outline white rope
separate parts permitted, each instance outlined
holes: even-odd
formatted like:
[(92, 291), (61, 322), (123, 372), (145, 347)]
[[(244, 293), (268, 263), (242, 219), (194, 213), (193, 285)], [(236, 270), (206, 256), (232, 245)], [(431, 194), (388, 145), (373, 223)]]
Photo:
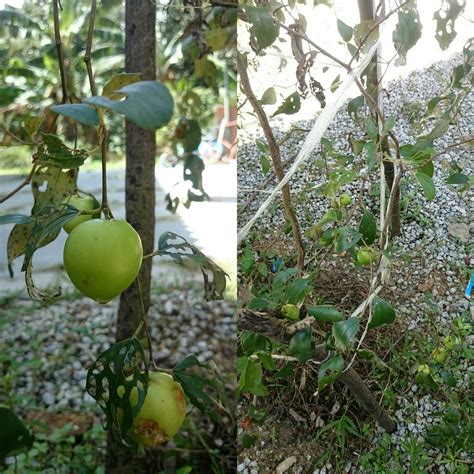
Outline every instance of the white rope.
[(357, 77), (358, 78), (367, 66), (379, 47), (380, 38), (369, 50), (357, 66), (348, 76), (344, 82), (332, 96), (330, 101), (323, 110), (307, 136), (303, 145), (294, 163), (281, 181), (280, 181), (271, 194), (260, 207), (255, 214), (244, 226), (238, 233), (238, 246), (240, 244), (254, 224), (268, 207), (282, 187), (288, 182), (301, 164), (307, 159), (318, 144), (340, 108), (341, 108), (347, 98), (347, 94), (348, 90)]

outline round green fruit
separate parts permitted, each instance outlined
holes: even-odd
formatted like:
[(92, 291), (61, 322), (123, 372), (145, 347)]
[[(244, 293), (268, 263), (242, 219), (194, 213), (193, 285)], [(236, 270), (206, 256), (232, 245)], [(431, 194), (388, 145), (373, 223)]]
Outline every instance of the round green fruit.
[(448, 335), (444, 338), (443, 342), (446, 349), (451, 350), (457, 346), (458, 344), (459, 346), (459, 341), (457, 337)]
[(107, 302), (120, 294), (131, 285), (140, 270), (143, 254), (141, 239), (132, 226), (123, 220), (104, 220), (94, 219), (82, 223), (75, 228), (68, 237), (65, 244), (63, 258), (66, 271), (73, 284), (84, 295), (102, 303)]
[(362, 248), (358, 250), (357, 255), (357, 263), (361, 265), (370, 265), (376, 260), (377, 256), (376, 252), (373, 249), (369, 248)]
[[(99, 203), (93, 196), (76, 194), (71, 196), (63, 202), (66, 204), (68, 204), (74, 207), (80, 211), (91, 211), (100, 207)], [(81, 215), (76, 217), (64, 224), (63, 228), (68, 234), (72, 232), (72, 230), (80, 224), (91, 219), (100, 217), (100, 212), (96, 212), (98, 213), (92, 214)]]
[(351, 196), (345, 193), (340, 196), (339, 201), (340, 205), (345, 207), (349, 206), (352, 202), (352, 200)]
[[(171, 375), (161, 372), (149, 372), (149, 380), (147, 393), (143, 404), (138, 414), (134, 419), (129, 433), (130, 437), (139, 443), (149, 447), (157, 446), (164, 443), (174, 436), (183, 424), (186, 414), (186, 409), (185, 396), (182, 387), (178, 382), (174, 381)], [(138, 399), (138, 390), (132, 389), (130, 396), (130, 401), (132, 406), (136, 404)]]
[(299, 320), (299, 311), (298, 307), (292, 304), (286, 304), (281, 308), (281, 312), (284, 317), (288, 319), (296, 321)]
[(430, 373), (430, 367), (426, 364), (419, 364), (417, 368), (417, 373), (420, 375), (424, 376), (428, 376)]
[(432, 352), (431, 356), (434, 361), (441, 364), (444, 363), (447, 357), (447, 352), (445, 348), (443, 347), (438, 347)]

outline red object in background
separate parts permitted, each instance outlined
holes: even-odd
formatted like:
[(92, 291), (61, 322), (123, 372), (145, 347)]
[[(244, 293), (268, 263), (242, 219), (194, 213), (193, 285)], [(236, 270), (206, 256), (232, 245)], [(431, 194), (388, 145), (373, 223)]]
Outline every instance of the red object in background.
[(223, 146), (225, 151), (224, 154), (230, 159), (235, 159), (237, 148), (237, 106), (230, 106), (229, 115), (227, 121), (225, 115), (225, 110), (224, 106), (217, 106), (215, 109), (215, 121), (217, 128), (217, 142)]

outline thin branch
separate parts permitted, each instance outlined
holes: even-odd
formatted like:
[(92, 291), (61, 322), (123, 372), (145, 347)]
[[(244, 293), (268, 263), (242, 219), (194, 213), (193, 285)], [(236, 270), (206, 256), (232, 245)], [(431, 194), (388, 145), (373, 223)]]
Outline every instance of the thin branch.
[[(258, 100), (253, 92), (243, 58), (239, 51), (237, 54), (237, 66), (242, 88), (244, 93), (248, 99), (259, 119), (259, 121), (269, 146), (270, 154), (277, 179), (280, 181), (284, 178), (284, 173), (281, 160), (279, 147), (272, 130), (267, 116)], [(291, 201), (290, 189), (287, 183), (282, 189), (283, 206), (287, 217), (291, 224), (297, 253), (297, 268), (302, 269), (304, 265), (304, 248), (302, 240), (300, 227), (294, 210)]]
[(67, 84), (67, 78), (65, 68), (64, 53), (61, 38), (59, 22), (59, 13), (58, 0), (53, 0), (53, 7), (54, 27), (55, 41), (58, 57), (60, 73), (61, 80), (62, 94), (62, 103), (65, 103), (69, 101), (69, 98)]
[(38, 166), (34, 165), (33, 165), (31, 170), (29, 174), (18, 186), (5, 196), (1, 198), (0, 199), (0, 204), (4, 202), (21, 190), (23, 187), (29, 184)]
[(91, 9), (90, 13), (89, 26), (87, 38), (86, 49), (85, 54), (83, 60), (86, 65), (89, 82), (90, 88), (93, 96), (97, 96), (97, 92), (92, 69), (91, 60), (91, 55), (93, 36), (94, 27), (96, 10), (96, 0), (91, 0)]
[(147, 313), (145, 310), (142, 293), (141, 286), (139, 281), (139, 277), (138, 275), (135, 281), (138, 289), (138, 293), (139, 297), (141, 310), (142, 314), (142, 319), (143, 325), (147, 339), (148, 345), (150, 362), (156, 370), (157, 368), (153, 354), (152, 341), (151, 334), (149, 329)]

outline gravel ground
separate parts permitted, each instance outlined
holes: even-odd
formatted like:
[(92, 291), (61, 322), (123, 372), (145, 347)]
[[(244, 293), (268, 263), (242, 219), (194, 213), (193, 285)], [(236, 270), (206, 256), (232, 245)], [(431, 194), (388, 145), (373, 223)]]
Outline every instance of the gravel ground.
[[(94, 401), (85, 391), (87, 369), (99, 355), (114, 342), (114, 328), (118, 305), (118, 299), (104, 306), (87, 299), (61, 300), (49, 307), (33, 307), (31, 301), (15, 300), (9, 309), (0, 308), (2, 331), (0, 342), (0, 353), (8, 353), (16, 366), (23, 366), (20, 377), (15, 379), (15, 392), (18, 397), (24, 397), (25, 404), (35, 403), (50, 410), (65, 408), (79, 409), (86, 406), (92, 406), (99, 410)], [(159, 366), (172, 367), (191, 352), (204, 362), (213, 359), (224, 374), (233, 373), (235, 365), (235, 343), (236, 331), (234, 317), (235, 309), (233, 303), (227, 301), (203, 302), (201, 290), (174, 290), (152, 295), (149, 319), (156, 360)]]
[[(407, 329), (421, 328), (428, 323), (426, 315), (418, 310), (425, 292), (430, 292), (438, 310), (432, 322), (440, 334), (447, 333), (453, 320), (462, 313), (469, 310), (469, 302), (462, 298), (466, 284), (465, 269), (473, 266), (473, 257), (470, 236), (474, 229), (474, 194), (472, 189), (461, 194), (444, 184), (447, 173), (445, 161), (457, 161), (467, 175), (474, 172), (473, 151), (469, 148), (455, 147), (435, 163), (436, 198), (428, 202), (418, 184), (405, 178), (402, 182), (402, 203), (404, 207), (402, 227), (403, 235), (394, 239), (392, 245), (392, 268), (393, 291), (404, 296), (404, 301), (397, 301), (397, 310)], [(385, 98), (385, 114), (397, 116), (397, 124), (394, 131), (401, 144), (414, 143), (414, 136), (430, 130), (414, 131), (404, 113), (404, 103), (423, 102), (443, 92), (442, 80), (448, 80), (452, 67), (460, 63), (462, 56), (456, 55), (449, 61), (437, 63), (428, 69), (412, 73), (408, 78), (389, 84)], [(445, 405), (430, 395), (417, 395), (418, 387), (414, 383), (408, 393), (397, 397), (395, 416), (400, 426), (391, 438), (393, 447), (399, 450), (401, 442), (410, 434), (423, 439), (427, 426), (438, 423)], [(291, 182), (297, 214), (304, 231), (320, 219), (328, 207), (328, 201), (314, 190), (323, 182), (320, 172), (314, 167), (314, 161), (321, 157), (316, 152), (300, 169)], [(246, 130), (239, 149), (239, 196), (239, 204), (243, 203), (248, 189), (271, 190), (276, 183), (272, 179), (266, 184), (260, 169), (259, 154), (253, 140), (260, 137), (254, 128), (253, 134)], [(459, 118), (459, 128), (451, 126), (448, 132), (434, 143), (438, 150), (472, 135), (474, 119), (474, 95), (472, 91), (463, 102)], [(350, 131), (355, 138), (362, 138), (361, 132), (342, 108), (326, 135), (341, 152), (350, 152), (346, 136)], [(280, 229), (286, 220), (281, 209), (275, 204), (261, 217), (248, 238), (249, 242), (269, 233), (268, 229)], [(253, 215), (267, 194), (257, 192), (245, 209), (241, 206), (239, 213), (239, 228)], [(463, 359), (460, 364), (456, 390), (462, 391), (468, 388), (470, 372), (474, 371), (471, 360)], [(299, 134), (285, 143), (282, 156), (284, 160), (293, 156), (303, 143), (304, 135)], [(241, 457), (240, 472), (253, 474), (259, 472), (259, 464), (255, 459)], [(366, 205), (378, 215), (378, 197), (370, 194), (373, 183), (366, 183), (364, 199)], [(272, 121), (272, 126), (278, 137), (283, 137), (289, 126), (280, 119)], [(357, 191), (356, 186), (349, 184), (342, 189), (355, 197)], [(287, 472), (303, 472), (301, 465), (295, 462)], [(291, 125), (309, 129), (312, 125), (309, 121)], [(331, 464), (314, 473), (334, 472)], [(444, 467), (433, 465), (431, 472), (447, 472)], [(433, 449), (429, 454), (434, 461), (440, 453)], [(356, 467), (350, 467), (346, 472), (360, 472)], [(410, 256), (409, 262), (401, 259), (406, 255)], [(471, 306), (471, 317), (474, 322), (474, 314)], [(274, 466), (278, 465), (277, 460), (273, 460)], [(269, 472), (264, 467), (260, 472)]]

